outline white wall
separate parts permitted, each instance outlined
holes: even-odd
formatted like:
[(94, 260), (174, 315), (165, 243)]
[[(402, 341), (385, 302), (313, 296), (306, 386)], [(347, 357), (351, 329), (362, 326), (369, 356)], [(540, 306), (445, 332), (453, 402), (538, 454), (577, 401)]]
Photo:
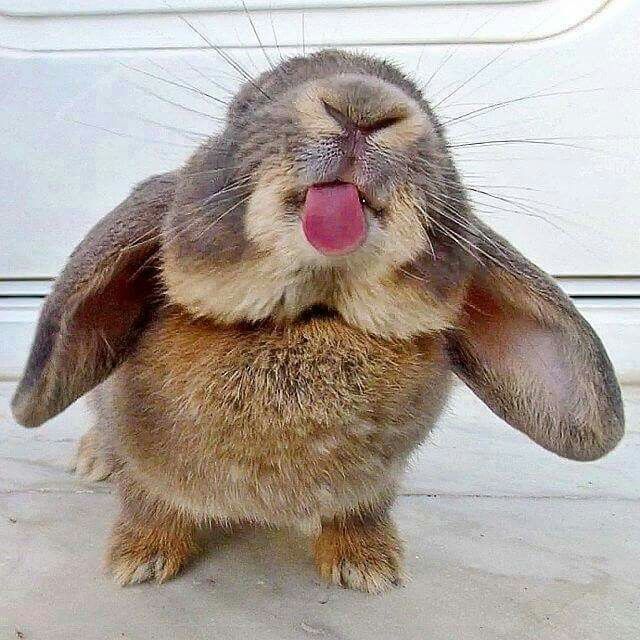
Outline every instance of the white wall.
[[(215, 120), (169, 104), (166, 100), (218, 117), (223, 115), (225, 106), (167, 82), (187, 83), (226, 100), (227, 94), (213, 83), (235, 90), (240, 81), (238, 74), (185, 23), (184, 18), (254, 74), (267, 65), (266, 59), (301, 51), (303, 30), (306, 48), (333, 44), (354, 47), (393, 59), (422, 83), (444, 121), (480, 109), (475, 117), (450, 125), (450, 138), (455, 147), (459, 165), (469, 185), (490, 195), (473, 192), (479, 213), (542, 267), (561, 277), (569, 292), (606, 299), (595, 313), (605, 322), (618, 367), (630, 372), (640, 370), (635, 299), (640, 293), (640, 243), (637, 208), (640, 197), (640, 50), (637, 45), (640, 3), (629, 0), (333, 0), (329, 1), (247, 0), (248, 14), (240, 1), (184, 0), (0, 0), (0, 235), (0, 376), (20, 364), (36, 307), (68, 253), (97, 219), (121, 200), (134, 183), (151, 174), (178, 166), (197, 144), (199, 137), (181, 130), (211, 134), (220, 126)], [(16, 312), (16, 300), (24, 300), (30, 310)], [(267, 49), (265, 54), (257, 45), (254, 27)]]

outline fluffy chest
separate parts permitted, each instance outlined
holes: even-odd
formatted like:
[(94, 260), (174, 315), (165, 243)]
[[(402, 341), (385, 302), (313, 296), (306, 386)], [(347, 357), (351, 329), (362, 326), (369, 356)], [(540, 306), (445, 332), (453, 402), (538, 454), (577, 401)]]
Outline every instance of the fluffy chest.
[(122, 435), (128, 457), (163, 490), (179, 495), (182, 504), (201, 512), (228, 518), (255, 516), (270, 522), (286, 513), (296, 518), (362, 499), (392, 483), (408, 454), (420, 443), (438, 415), (448, 384), (447, 368), (439, 341), (435, 338), (416, 340), (384, 340), (353, 328), (337, 316), (319, 315), (284, 325), (267, 324), (222, 326), (169, 311), (144, 338), (138, 355), (129, 363), (137, 388), (127, 391), (135, 403), (141, 394), (150, 402), (136, 427)]
[(154, 389), (153, 396), (165, 406), (161, 409), (182, 426), (185, 422), (211, 425), (211, 438), (246, 442), (256, 438), (271, 438), (260, 443), (263, 448), (290, 443), (313, 435), (333, 431), (340, 425), (402, 423), (414, 415), (434, 377), (439, 377), (443, 369), (443, 357), (438, 339), (386, 340), (356, 329), (335, 315), (320, 314), (282, 325), (270, 323), (224, 326), (205, 320), (195, 320), (176, 311), (166, 313), (143, 347), (145, 364), (136, 377)]

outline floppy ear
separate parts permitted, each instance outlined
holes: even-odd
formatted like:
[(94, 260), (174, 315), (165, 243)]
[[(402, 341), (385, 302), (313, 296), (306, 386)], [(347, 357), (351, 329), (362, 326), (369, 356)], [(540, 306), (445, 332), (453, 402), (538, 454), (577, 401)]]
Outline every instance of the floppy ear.
[(476, 238), (477, 256), (482, 264), (471, 281), (459, 328), (449, 336), (448, 349), (457, 375), (499, 416), (543, 447), (561, 456), (577, 460), (594, 460), (607, 453), (618, 443), (624, 432), (624, 418), (620, 390), (610, 361), (601, 342), (591, 327), (551, 278), (516, 251), (506, 240), (478, 221), (473, 221), (478, 230)]
[(150, 179), (138, 186), (127, 199), (98, 223), (74, 251), (44, 304), (25, 371), (12, 401), (13, 414), (19, 423), (29, 427), (38, 426), (61, 411), (108, 376), (111, 371), (123, 361), (133, 346), (157, 297), (155, 278), (163, 216), (172, 201), (175, 187), (175, 178), (171, 173)]

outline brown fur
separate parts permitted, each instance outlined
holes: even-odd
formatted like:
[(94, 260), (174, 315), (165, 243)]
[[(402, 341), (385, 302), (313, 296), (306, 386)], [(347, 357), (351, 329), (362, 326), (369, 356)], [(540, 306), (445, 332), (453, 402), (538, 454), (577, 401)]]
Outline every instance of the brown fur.
[[(319, 311), (294, 323), (223, 326), (204, 319), (196, 320), (173, 307), (163, 313), (142, 340), (136, 353), (99, 390), (112, 398), (107, 435), (111, 435), (110, 455), (114, 457), (115, 479), (125, 500), (125, 509), (113, 533), (108, 563), (117, 581), (123, 584), (149, 578), (166, 579), (195, 553), (192, 528), (201, 523), (256, 522), (278, 526), (295, 526), (306, 532), (321, 532), (321, 540), (341, 539), (328, 523), (337, 515), (348, 522), (392, 497), (407, 457), (432, 426), (450, 383), (441, 340), (433, 338), (390, 341), (375, 337), (349, 326), (333, 313)], [(362, 553), (343, 560), (354, 563), (342, 583), (374, 591), (398, 582), (399, 552), (390, 524), (363, 530)], [(362, 566), (377, 530), (380, 540), (371, 550), (371, 567)], [(357, 546), (357, 535), (352, 524), (343, 542)], [(142, 532), (127, 521), (145, 522)]]
[(187, 513), (169, 508), (165, 503), (148, 495), (134, 483), (127, 483), (121, 478), (119, 482), (123, 497), (123, 510), (112, 530), (106, 561), (106, 566), (120, 585), (132, 584), (152, 579), (160, 583), (172, 577), (194, 557), (202, 551), (201, 532), (197, 522)]
[(381, 507), (361, 513), (335, 517), (322, 523), (321, 532), (314, 543), (314, 560), (319, 573), (326, 581), (347, 588), (352, 588), (371, 593), (380, 593), (391, 587), (401, 585), (403, 578), (401, 566), (403, 552), (395, 526)]
[[(164, 313), (140, 344), (139, 351), (108, 381), (116, 410), (110, 428), (115, 436), (113, 447), (127, 477), (134, 477), (149, 493), (204, 520), (235, 521), (251, 520), (277, 525), (318, 526), (320, 518), (355, 509), (393, 490), (406, 458), (432, 426), (449, 383), (441, 342), (436, 339), (389, 341), (376, 338), (350, 326), (333, 314), (318, 314), (294, 323), (224, 326), (192, 318), (175, 308)], [(149, 400), (141, 407), (140, 396)]]
[[(148, 180), (94, 228), (75, 251), (45, 305), (27, 367), (12, 404), (17, 420), (28, 426), (38, 426), (91, 388), (99, 420), (80, 443), (75, 469), (90, 480), (111, 476), (118, 486), (123, 508), (111, 538), (107, 563), (118, 583), (167, 579), (200, 551), (199, 527), (206, 523), (250, 522), (296, 527), (316, 535), (315, 560), (321, 575), (340, 585), (376, 592), (400, 582), (400, 544), (388, 511), (407, 459), (433, 427), (446, 398), (453, 369), (497, 414), (547, 449), (574, 459), (594, 459), (613, 449), (625, 430), (620, 394), (612, 367), (598, 338), (553, 281), (470, 213), (442, 131), (420, 91), (392, 65), (365, 56), (326, 51), (289, 60), (242, 89), (231, 105), (226, 130), (203, 145), (180, 171)], [(306, 241), (300, 225), (305, 195), (310, 185), (337, 180), (353, 182), (363, 200), (368, 233), (361, 247), (347, 256), (322, 256)], [(367, 132), (356, 146), (352, 132), (361, 127)]]

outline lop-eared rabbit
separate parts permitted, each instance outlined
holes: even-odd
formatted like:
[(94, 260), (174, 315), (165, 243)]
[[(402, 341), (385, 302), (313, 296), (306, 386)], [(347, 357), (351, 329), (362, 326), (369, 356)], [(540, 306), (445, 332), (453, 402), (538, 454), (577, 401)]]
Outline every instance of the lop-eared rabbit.
[(94, 227), (74, 251), (45, 304), (27, 367), (12, 403), (15, 416), (24, 426), (37, 427), (91, 390), (98, 421), (81, 440), (76, 469), (94, 480), (111, 475), (120, 494), (121, 510), (110, 539), (107, 563), (119, 584), (171, 578), (200, 550), (202, 524), (256, 523), (300, 527), (314, 536), (314, 558), (321, 576), (340, 585), (376, 593), (400, 582), (402, 549), (390, 512), (407, 459), (433, 429), (456, 374), (500, 417), (546, 449), (575, 460), (594, 460), (611, 450), (622, 437), (624, 424), (619, 386), (600, 340), (554, 281), (472, 214), (441, 127), (418, 87), (391, 64), (366, 56), (330, 50), (290, 59), (245, 85), (230, 104), (224, 129), (204, 143), (180, 170), (148, 179)]

